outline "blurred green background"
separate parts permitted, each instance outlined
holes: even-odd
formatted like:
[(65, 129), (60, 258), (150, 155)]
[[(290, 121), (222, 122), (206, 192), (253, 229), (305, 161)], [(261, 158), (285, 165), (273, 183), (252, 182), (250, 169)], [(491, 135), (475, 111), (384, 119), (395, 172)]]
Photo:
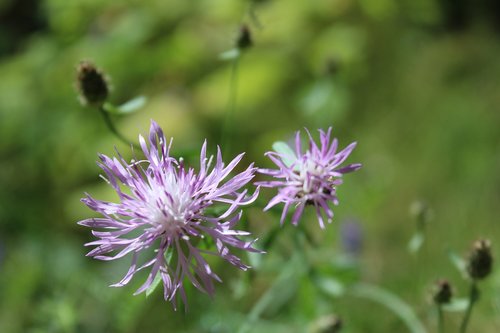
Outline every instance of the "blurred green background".
[[(214, 260), (214, 269), (224, 277), (213, 299), (197, 291), (189, 291), (189, 312), (174, 311), (158, 291), (147, 297), (131, 295), (146, 277), (139, 274), (127, 288), (107, 288), (127, 271), (128, 259), (107, 263), (86, 258), (84, 244), (92, 239), (89, 231), (75, 223), (94, 214), (79, 201), (85, 191), (100, 199), (113, 197), (110, 190), (98, 176), (97, 153), (114, 154), (114, 146), (130, 158), (130, 149), (108, 131), (97, 110), (80, 106), (75, 87), (76, 65), (83, 59), (92, 60), (110, 76), (113, 88), (110, 100), (118, 104), (140, 94), (149, 97), (145, 108), (134, 114), (116, 118), (116, 125), (132, 140), (148, 130), (150, 119), (155, 119), (174, 140), (174, 149), (198, 149), (207, 137), (212, 150), (220, 141), (229, 98), (230, 63), (219, 59), (221, 53), (233, 47), (242, 22), (251, 28), (254, 45), (242, 57), (239, 63), (237, 108), (232, 126), (231, 150), (225, 160), (244, 150), (247, 154), (242, 166), (254, 161), (261, 166), (272, 166), (263, 155), (276, 140), (288, 140), (297, 129), (333, 126), (342, 147), (355, 140), (358, 146), (348, 161), (364, 163), (361, 171), (347, 175), (339, 191), (340, 201), (334, 223), (320, 231), (313, 214), (305, 222), (319, 244), (317, 269), (334, 277), (343, 253), (340, 228), (345, 221), (356, 221), (362, 230), (362, 249), (352, 263), (355, 279), (380, 285), (412, 305), (431, 333), (436, 330), (436, 314), (429, 302), (429, 288), (440, 277), (450, 278), (459, 297), (467, 294), (467, 284), (446, 257), (449, 248), (464, 256), (475, 239), (486, 236), (492, 240), (494, 253), (498, 253), (500, 185), (500, 10), (499, 1), (447, 0), (317, 0), (313, 1), (159, 0), (100, 1), (96, 0), (0, 0), (0, 332), (235, 332), (254, 304), (280, 273), (295, 264), (291, 228), (284, 228), (273, 248), (253, 273), (240, 272), (228, 264)], [(337, 298), (326, 297), (298, 267), (281, 301), (269, 306), (259, 320), (252, 324), (252, 332), (306, 332), (317, 318), (334, 312), (345, 321), (345, 332), (404, 332), (408, 330), (393, 313), (371, 301), (340, 294)], [(480, 286), (484, 293), (472, 319), (471, 332), (500, 332), (500, 274), (498, 270)], [(434, 214), (426, 229), (426, 240), (419, 254), (409, 254), (407, 244), (416, 228), (408, 210), (414, 200), (426, 201)], [(246, 222), (257, 237), (264, 238), (279, 220), (255, 207), (246, 210)], [(456, 331), (461, 314), (447, 313), (449, 331)], [(263, 191), (263, 200), (272, 196), (271, 191)]]

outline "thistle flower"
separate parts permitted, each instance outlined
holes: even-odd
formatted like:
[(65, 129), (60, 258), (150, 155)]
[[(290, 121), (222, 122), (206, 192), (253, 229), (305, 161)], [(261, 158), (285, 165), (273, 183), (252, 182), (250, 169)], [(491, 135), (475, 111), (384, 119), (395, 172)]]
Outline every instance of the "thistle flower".
[(357, 143), (352, 143), (341, 151), (337, 153), (338, 139), (330, 140), (332, 128), (331, 127), (325, 132), (320, 129), (320, 148), (306, 129), (309, 139), (309, 147), (306, 151), (302, 152), (300, 132), (295, 133), (295, 152), (286, 144), (280, 145), (279, 152), (275, 151), (267, 152), (266, 155), (277, 165), (278, 169), (258, 169), (260, 173), (274, 177), (275, 180), (255, 183), (264, 187), (278, 188), (278, 194), (272, 198), (264, 210), (267, 210), (279, 203), (285, 203), (281, 218), (282, 225), (290, 208), (294, 205), (295, 209), (291, 221), (293, 225), (297, 225), (303, 213), (305, 206), (309, 205), (315, 208), (320, 227), (324, 228), (324, 214), (330, 224), (334, 215), (331, 204), (338, 205), (338, 200), (335, 189), (342, 183), (342, 175), (361, 168), (361, 164), (351, 164), (343, 167), (339, 167), (347, 158)]
[[(128, 163), (120, 155), (112, 158), (101, 154), (99, 165), (106, 174), (107, 181), (117, 193), (120, 200), (116, 203), (97, 200), (88, 195), (82, 200), (88, 207), (102, 215), (102, 217), (83, 220), (79, 224), (93, 229), (92, 234), (99, 239), (85, 246), (97, 246), (86, 255), (105, 261), (121, 258), (128, 254), (133, 255), (130, 268), (122, 280), (111, 286), (118, 287), (126, 285), (138, 271), (147, 268), (151, 271), (145, 282), (134, 294), (142, 293), (150, 287), (156, 277), (162, 280), (165, 298), (176, 307), (178, 292), (185, 305), (187, 303), (184, 285), (186, 279), (198, 289), (212, 296), (214, 292), (214, 280), (221, 282), (204, 257), (208, 255), (219, 256), (240, 269), (245, 270), (249, 268), (236, 256), (230, 252), (228, 246), (246, 251), (260, 252), (253, 247), (254, 241), (241, 240), (240, 236), (247, 236), (248, 232), (233, 229), (242, 217), (240, 207), (251, 203), (258, 197), (258, 187), (252, 196), (242, 189), (254, 176), (256, 169), (251, 164), (247, 169), (231, 178), (229, 174), (242, 159), (243, 154), (239, 155), (226, 166), (223, 162), (219, 147), (215, 161), (213, 156), (206, 158), (206, 140), (201, 149), (199, 172), (185, 166), (182, 159), (177, 160), (169, 155), (172, 140), (168, 143), (160, 127), (152, 121), (148, 145), (143, 137), (138, 137), (146, 160)], [(222, 204), (224, 208), (220, 214), (211, 214), (217, 204)], [(206, 241), (214, 243), (215, 249), (206, 248)], [(140, 258), (150, 256), (144, 263), (139, 264)]]

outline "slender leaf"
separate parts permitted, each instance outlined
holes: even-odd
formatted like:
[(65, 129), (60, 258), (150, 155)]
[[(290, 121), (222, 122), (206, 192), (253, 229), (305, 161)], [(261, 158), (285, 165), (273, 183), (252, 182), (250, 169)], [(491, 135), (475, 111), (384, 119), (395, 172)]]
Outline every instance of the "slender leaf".
[(143, 107), (146, 103), (147, 99), (145, 96), (138, 96), (119, 106), (118, 109), (120, 114), (127, 114), (132, 113), (138, 110)]
[[(146, 291), (146, 297), (149, 297), (156, 289), (160, 284), (160, 283), (162, 280), (160, 272), (158, 272), (155, 277), (152, 283)], [(165, 261), (168, 265), (172, 259), (173, 252), (174, 251), (170, 249), (166, 251), (164, 256), (165, 260)]]
[(450, 303), (442, 305), (442, 309), (445, 311), (452, 312), (462, 312), (466, 310), (468, 306), (469, 302), (469, 299), (465, 298), (456, 298), (458, 299), (453, 299)]
[(418, 318), (412, 308), (396, 295), (388, 291), (377, 286), (362, 283), (354, 286), (351, 291), (354, 296), (369, 299), (383, 305), (390, 310), (401, 319), (412, 333), (425, 333), (427, 332), (424, 326)]
[(345, 291), (345, 287), (343, 283), (337, 279), (329, 277), (320, 277), (316, 279), (315, 278), (316, 285), (324, 292), (330, 296), (335, 298), (343, 295)]
[(106, 112), (117, 115), (123, 115), (132, 113), (138, 110), (143, 107), (146, 103), (147, 99), (145, 96), (138, 96), (119, 106), (116, 106), (108, 102), (104, 103), (103, 108)]
[(146, 291), (146, 297), (149, 297), (156, 289), (160, 284), (160, 283), (162, 280), (160, 272), (158, 272), (155, 277), (152, 283)]

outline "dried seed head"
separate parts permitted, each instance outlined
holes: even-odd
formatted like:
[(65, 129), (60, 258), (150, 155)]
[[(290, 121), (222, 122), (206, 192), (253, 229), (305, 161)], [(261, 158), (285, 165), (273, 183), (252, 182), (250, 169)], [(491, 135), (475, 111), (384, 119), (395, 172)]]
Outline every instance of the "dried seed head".
[(472, 250), (470, 254), (467, 266), (467, 270), (469, 275), (472, 279), (477, 280), (483, 279), (489, 275), (492, 269), (493, 262), (493, 258), (491, 252), (491, 241), (484, 239), (482, 239), (475, 242)]
[(342, 326), (342, 321), (338, 316), (334, 315), (329, 315), (327, 316), (321, 317), (314, 322), (310, 331), (310, 333), (336, 333), (341, 332)]
[(109, 93), (109, 88), (107, 80), (103, 72), (96, 68), (94, 64), (88, 61), (81, 61), (77, 68), (77, 86), (82, 104), (94, 106), (101, 106), (106, 100)]
[(238, 49), (243, 50), (248, 48), (252, 46), (253, 43), (250, 28), (246, 25), (241, 25), (238, 37), (236, 41), (236, 45)]
[(453, 295), (452, 289), (450, 283), (446, 280), (443, 279), (436, 282), (433, 293), (433, 299), (436, 304), (446, 304), (450, 302)]

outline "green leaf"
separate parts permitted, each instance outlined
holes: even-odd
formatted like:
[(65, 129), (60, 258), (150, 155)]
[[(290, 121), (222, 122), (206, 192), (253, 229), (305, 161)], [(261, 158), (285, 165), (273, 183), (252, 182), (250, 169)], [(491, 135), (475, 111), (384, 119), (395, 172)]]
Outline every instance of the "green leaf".
[(230, 50), (224, 52), (219, 55), (219, 59), (224, 60), (234, 60), (238, 58), (241, 54), (240, 50), (238, 48), (234, 48)]
[(448, 250), (448, 257), (451, 262), (456, 268), (463, 276), (466, 276), (466, 261), (452, 250)]
[(445, 311), (452, 312), (462, 312), (466, 310), (468, 306), (469, 302), (469, 299), (465, 298), (456, 298), (458, 299), (453, 299), (450, 303), (442, 305), (442, 309)]
[[(152, 283), (146, 291), (146, 297), (149, 297), (156, 289), (160, 284), (160, 283), (162, 280), (160, 272), (158, 272), (155, 277)], [(174, 251), (170, 249), (165, 252), (164, 256), (166, 264), (169, 264), (172, 258), (173, 252)]]
[(144, 96), (139, 96), (119, 106), (116, 106), (108, 102), (104, 103), (103, 107), (105, 111), (112, 114), (121, 115), (133, 113), (141, 108), (146, 104), (147, 98)]
[(330, 296), (335, 298), (343, 295), (345, 291), (345, 287), (343, 283), (340, 281), (334, 278), (328, 277), (320, 277), (316, 279), (315, 278), (316, 285), (324, 292)]
[(160, 284), (161, 280), (162, 282), (161, 276), (162, 275), (158, 272), (155, 277), (152, 283), (146, 291), (146, 297), (149, 297), (156, 289)]
[(143, 107), (146, 103), (147, 99), (145, 96), (139, 96), (135, 98), (134, 98), (123, 104), (118, 107), (119, 113), (122, 114), (127, 114), (132, 113), (138, 110)]
[(425, 240), (425, 235), (421, 232), (416, 232), (412, 237), (409, 242), (408, 245), (408, 249), (410, 253), (415, 254), (420, 250)]
[(281, 141), (276, 141), (278, 142), (273, 143), (272, 148), (273, 146), (273, 150), (282, 155), (282, 159), (285, 165), (289, 167), (297, 160), (295, 153), (290, 146), (286, 143)]
[(424, 326), (418, 318), (413, 309), (399, 297), (391, 292), (374, 285), (361, 283), (354, 286), (350, 291), (354, 296), (369, 299), (383, 305), (390, 310), (401, 319), (412, 333), (426, 333), (427, 331)]

